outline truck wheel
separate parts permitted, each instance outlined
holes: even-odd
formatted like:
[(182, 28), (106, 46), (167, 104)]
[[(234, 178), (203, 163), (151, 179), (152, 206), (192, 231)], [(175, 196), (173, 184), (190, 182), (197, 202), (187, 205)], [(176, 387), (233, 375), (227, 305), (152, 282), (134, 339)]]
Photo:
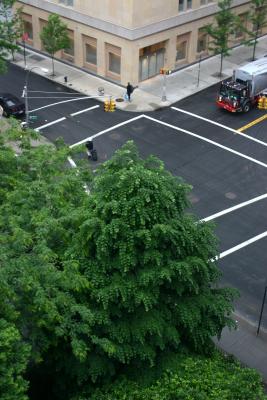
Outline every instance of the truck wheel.
[(243, 107), (243, 112), (246, 113), (250, 110), (250, 103), (246, 103)]

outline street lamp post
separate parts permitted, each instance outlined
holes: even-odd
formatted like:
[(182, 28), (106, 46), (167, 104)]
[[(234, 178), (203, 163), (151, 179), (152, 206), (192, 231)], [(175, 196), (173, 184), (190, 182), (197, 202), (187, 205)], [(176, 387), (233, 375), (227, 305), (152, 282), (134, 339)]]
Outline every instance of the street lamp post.
[(33, 69), (37, 69), (38, 68), (44, 72), (48, 72), (49, 71), (45, 68), (37, 66), (34, 66), (28, 70), (27, 73), (25, 81), (25, 83), (22, 95), (25, 99), (25, 117), (26, 127), (30, 126), (29, 125), (29, 109), (28, 92), (28, 83), (30, 74)]

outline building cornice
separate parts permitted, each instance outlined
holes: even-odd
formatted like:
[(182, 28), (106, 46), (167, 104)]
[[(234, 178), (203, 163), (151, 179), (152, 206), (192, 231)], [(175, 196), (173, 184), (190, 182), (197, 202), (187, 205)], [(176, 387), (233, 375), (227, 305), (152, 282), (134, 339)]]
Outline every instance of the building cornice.
[[(63, 17), (88, 26), (131, 41), (137, 40), (142, 38), (148, 36), (186, 24), (212, 15), (218, 12), (218, 8), (217, 4), (211, 4), (179, 14), (173, 17), (144, 26), (133, 28), (128, 28), (106, 21), (83, 14), (71, 8), (52, 3), (45, 0), (20, 0), (17, 2), (34, 7), (48, 12), (57, 14)], [(243, 0), (233, 0), (233, 7), (237, 7), (248, 3), (251, 1)]]

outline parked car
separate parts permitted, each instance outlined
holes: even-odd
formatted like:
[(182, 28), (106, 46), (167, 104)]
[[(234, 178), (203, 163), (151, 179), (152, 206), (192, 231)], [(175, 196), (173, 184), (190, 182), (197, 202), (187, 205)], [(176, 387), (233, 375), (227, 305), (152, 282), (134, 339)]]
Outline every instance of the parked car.
[(3, 115), (7, 117), (12, 116), (21, 116), (25, 114), (25, 104), (19, 99), (15, 96), (11, 94), (7, 93), (3, 93), (5, 94), (0, 94), (0, 105), (2, 106), (3, 110)]

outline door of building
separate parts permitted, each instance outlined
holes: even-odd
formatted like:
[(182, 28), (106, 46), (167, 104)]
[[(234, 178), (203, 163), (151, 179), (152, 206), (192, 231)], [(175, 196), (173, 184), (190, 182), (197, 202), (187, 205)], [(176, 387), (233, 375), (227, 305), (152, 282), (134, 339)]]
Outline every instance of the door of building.
[(139, 61), (139, 81), (142, 81), (159, 74), (160, 68), (164, 68), (164, 57), (165, 49), (160, 49), (145, 55), (140, 56)]

